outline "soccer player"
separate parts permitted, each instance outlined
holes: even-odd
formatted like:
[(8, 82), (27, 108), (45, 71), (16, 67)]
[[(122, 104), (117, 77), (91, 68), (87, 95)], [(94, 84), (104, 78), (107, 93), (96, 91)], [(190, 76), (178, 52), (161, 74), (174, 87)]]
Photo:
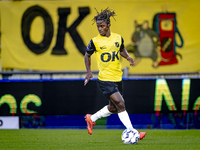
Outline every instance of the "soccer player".
[[(87, 124), (88, 133), (91, 135), (92, 134), (92, 130), (96, 120), (103, 117), (107, 117), (113, 113), (118, 113), (119, 118), (123, 124), (126, 128), (131, 130), (135, 130), (132, 125), (128, 114), (125, 108), (125, 104), (124, 100), (122, 96), (122, 74), (120, 60), (119, 61), (120, 55), (129, 61), (132, 67), (134, 63), (133, 60), (129, 55), (127, 51), (124, 46), (124, 41), (122, 37), (118, 34), (114, 33), (110, 31), (110, 17), (115, 17), (115, 12), (107, 8), (99, 13), (97, 10), (98, 14), (92, 19), (96, 23), (99, 34), (95, 37), (91, 39), (86, 50), (85, 57), (85, 62), (87, 73), (84, 83), (84, 87), (89, 81), (89, 80), (93, 78), (93, 75), (91, 71), (91, 56), (94, 52), (98, 63), (99, 72), (98, 77), (98, 84), (104, 95), (109, 101), (109, 104), (104, 107), (93, 115), (87, 114), (85, 117)], [(140, 140), (147, 134), (144, 132), (140, 132)]]

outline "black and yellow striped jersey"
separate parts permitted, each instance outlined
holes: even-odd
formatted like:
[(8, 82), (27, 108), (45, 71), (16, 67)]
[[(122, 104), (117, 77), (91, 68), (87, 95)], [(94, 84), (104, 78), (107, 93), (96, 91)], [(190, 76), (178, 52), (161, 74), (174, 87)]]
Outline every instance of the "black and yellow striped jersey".
[(124, 43), (123, 39), (119, 34), (113, 33), (111, 31), (111, 35), (109, 37), (103, 36), (102, 36), (99, 34), (95, 37), (91, 39), (89, 43), (86, 51), (88, 52), (86, 53), (93, 54), (95, 51), (95, 55), (96, 57), (99, 70), (99, 72), (98, 79), (102, 81), (107, 81), (118, 82), (122, 80), (122, 74), (120, 60), (120, 49), (123, 49), (124, 47)]

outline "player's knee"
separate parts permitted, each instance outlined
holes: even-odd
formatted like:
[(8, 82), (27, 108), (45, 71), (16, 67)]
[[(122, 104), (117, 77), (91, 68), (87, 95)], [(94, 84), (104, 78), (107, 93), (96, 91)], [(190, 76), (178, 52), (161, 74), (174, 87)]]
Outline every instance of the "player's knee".
[(125, 110), (125, 105), (124, 101), (120, 101), (117, 106), (118, 110), (118, 112), (121, 112)]

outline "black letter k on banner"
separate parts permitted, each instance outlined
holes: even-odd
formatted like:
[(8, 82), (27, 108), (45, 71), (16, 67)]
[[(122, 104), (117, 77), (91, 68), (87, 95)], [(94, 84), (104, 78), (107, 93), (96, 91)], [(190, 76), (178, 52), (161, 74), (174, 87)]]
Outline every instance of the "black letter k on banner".
[(79, 16), (70, 27), (66, 27), (67, 19), (67, 18), (70, 13), (70, 8), (60, 8), (59, 7), (58, 12), (60, 19), (59, 17), (59, 22), (57, 35), (57, 39), (55, 47), (53, 49), (52, 54), (59, 55), (67, 54), (67, 52), (64, 48), (65, 34), (66, 32), (70, 32), (69, 33), (76, 46), (80, 52), (81, 52), (84, 56), (86, 47), (81, 37), (76, 29), (77, 27), (81, 22), (90, 12), (89, 7), (80, 7), (79, 10)]

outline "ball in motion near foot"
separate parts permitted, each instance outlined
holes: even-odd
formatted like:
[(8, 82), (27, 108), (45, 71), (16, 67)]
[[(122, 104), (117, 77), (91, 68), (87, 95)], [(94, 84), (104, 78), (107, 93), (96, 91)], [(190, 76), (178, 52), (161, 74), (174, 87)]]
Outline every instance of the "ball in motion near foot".
[(137, 144), (139, 140), (139, 138), (140, 136), (138, 131), (137, 130), (133, 130), (125, 129), (122, 134), (121, 138), (124, 144)]

